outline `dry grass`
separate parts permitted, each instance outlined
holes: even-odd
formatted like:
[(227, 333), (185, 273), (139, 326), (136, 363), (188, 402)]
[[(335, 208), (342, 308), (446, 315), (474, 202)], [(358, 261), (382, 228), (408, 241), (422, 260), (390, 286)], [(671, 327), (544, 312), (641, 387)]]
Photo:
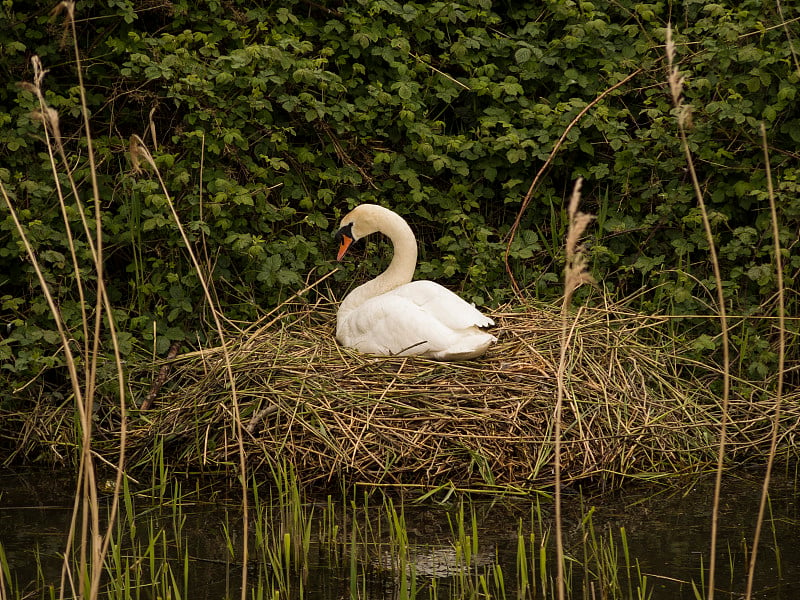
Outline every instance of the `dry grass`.
[[(254, 326), (229, 342), (228, 350), (246, 433), (244, 443), (250, 466), (256, 470), (285, 461), (293, 464), (303, 483), (326, 482), (476, 486), (506, 486), (526, 488), (553, 483), (553, 413), (557, 391), (556, 377), (561, 329), (560, 312), (544, 306), (494, 313), (500, 340), (484, 360), (451, 364), (416, 358), (376, 358), (340, 348), (332, 337), (336, 308), (328, 303), (293, 307), (267, 326)], [(597, 478), (608, 484), (622, 477), (656, 476), (708, 468), (715, 461), (721, 409), (704, 381), (679, 378), (679, 368), (685, 377), (691, 365), (682, 364), (667, 337), (659, 337), (660, 321), (618, 310), (583, 309), (576, 315), (571, 350), (567, 357), (562, 439), (563, 481)], [(238, 462), (230, 388), (221, 347), (180, 356), (154, 407), (131, 419), (128, 446), (130, 464), (145, 464), (161, 440), (174, 463), (192, 469), (212, 469)], [(771, 397), (734, 398), (731, 404), (731, 443), (728, 460), (758, 459), (769, 451)], [(788, 409), (783, 418), (782, 451), (793, 448), (798, 415)], [(800, 412), (797, 394), (787, 405)], [(142, 382), (143, 396), (149, 384)]]

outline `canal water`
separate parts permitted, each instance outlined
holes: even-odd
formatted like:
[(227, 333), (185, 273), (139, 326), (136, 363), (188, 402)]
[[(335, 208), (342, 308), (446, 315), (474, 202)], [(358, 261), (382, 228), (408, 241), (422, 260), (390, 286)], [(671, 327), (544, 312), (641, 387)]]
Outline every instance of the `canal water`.
[[(544, 495), (523, 498), (476, 495), (467, 500), (454, 494), (418, 502), (361, 490), (349, 498), (322, 497), (304, 502), (301, 507), (266, 508), (269, 490), (260, 488), (261, 509), (253, 512), (253, 555), (247, 571), (250, 586), (271, 598), (276, 574), (266, 567), (270, 560), (256, 558), (258, 530), (278, 540), (297, 529), (298, 515), (309, 531), (301, 567), (292, 569), (280, 597), (331, 600), (345, 598), (453, 598), (485, 596), (512, 598), (552, 598), (553, 557), (552, 501)], [(673, 477), (658, 483), (627, 483), (622, 490), (601, 494), (564, 493), (564, 529), (566, 552), (571, 557), (570, 584), (572, 598), (603, 598), (603, 588), (617, 590), (610, 597), (638, 597), (637, 588), (644, 587), (644, 596), (658, 600), (695, 599), (695, 588), (704, 589), (702, 570), (707, 566), (713, 477), (678, 480)], [(128, 539), (120, 554), (131, 556), (129, 571), (155, 538), (165, 560), (170, 562), (182, 597), (197, 599), (238, 598), (241, 564), (235, 556), (241, 543), (241, 513), (236, 500), (187, 480), (182, 487), (193, 492), (159, 496), (140, 492), (133, 495), (133, 519), (123, 506), (119, 537)], [(9, 596), (28, 594), (33, 598), (48, 597), (50, 585), (58, 590), (65, 541), (72, 513), (74, 481), (51, 472), (29, 471), (0, 474), (0, 541), (12, 579)], [(800, 599), (800, 521), (797, 478), (784, 472), (773, 480), (756, 573), (754, 598)], [(761, 485), (760, 473), (726, 474), (720, 512), (716, 583), (717, 598), (739, 598), (744, 590)], [(159, 594), (151, 584), (161, 576), (153, 566), (129, 597), (149, 598)], [(519, 587), (521, 554), (523, 550), (531, 583), (522, 595)], [(465, 563), (465, 545), (472, 549)]]

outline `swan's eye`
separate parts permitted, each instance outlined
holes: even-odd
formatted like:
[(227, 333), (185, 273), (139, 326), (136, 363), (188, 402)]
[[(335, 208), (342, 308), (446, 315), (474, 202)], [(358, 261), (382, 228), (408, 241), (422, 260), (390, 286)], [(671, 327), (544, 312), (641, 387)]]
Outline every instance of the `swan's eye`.
[(353, 235), (352, 230), (353, 222), (344, 225), (336, 231), (334, 238), (337, 243), (341, 243), (343, 237), (347, 237), (353, 240), (355, 239)]

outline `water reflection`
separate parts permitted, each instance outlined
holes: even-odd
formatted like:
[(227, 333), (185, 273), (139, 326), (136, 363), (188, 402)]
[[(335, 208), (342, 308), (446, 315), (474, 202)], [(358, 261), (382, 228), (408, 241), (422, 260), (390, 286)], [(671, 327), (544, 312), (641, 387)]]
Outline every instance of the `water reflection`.
[[(290, 597), (329, 600), (352, 596), (364, 598), (397, 598), (407, 596), (449, 598), (470, 595), (469, 585), (481, 575), (488, 580), (501, 576), (505, 597), (516, 599), (520, 533), (533, 571), (540, 568), (538, 546), (549, 536), (551, 506), (548, 500), (495, 499), (476, 498), (465, 510), (463, 503), (394, 504), (396, 515), (388, 514), (386, 505), (372, 498), (366, 507), (357, 503), (322, 499), (305, 507), (313, 527), (305, 556), (306, 568), (289, 572), (283, 592)], [(634, 594), (643, 574), (654, 599), (695, 598), (692, 581), (700, 586), (701, 567), (707, 564), (712, 482), (711, 477), (680, 486), (673, 479), (664, 485), (628, 485), (622, 491), (589, 498), (574, 494), (566, 498), (564, 531), (568, 554), (576, 558), (572, 571), (572, 597), (601, 597), (602, 566), (591, 554), (598, 548), (616, 548), (615, 571), (623, 597)], [(163, 554), (175, 563), (174, 573), (183, 573), (183, 558), (189, 558), (189, 575), (183, 597), (217, 599), (239, 596), (240, 567), (235, 556), (241, 543), (240, 513), (236, 501), (185, 502), (178, 513), (143, 496), (134, 499), (137, 515), (133, 529), (124, 519), (117, 533), (132, 558), (146, 546), (154, 528), (163, 530)], [(54, 478), (52, 473), (0, 475), (0, 541), (5, 549), (16, 590), (40, 593), (46, 586), (58, 586), (65, 540), (71, 517), (73, 482)], [(797, 543), (798, 507), (794, 478), (777, 478), (772, 487), (769, 520), (764, 526), (756, 579), (756, 598), (800, 598), (800, 548)], [(734, 597), (744, 591), (749, 553), (761, 484), (758, 475), (726, 475), (722, 500), (717, 563), (718, 598)], [(249, 568), (249, 585), (271, 597), (276, 575), (254, 540)], [(263, 510), (255, 518), (279, 548), (282, 534), (291, 530), (286, 512)], [(550, 597), (540, 578), (525, 597)], [(632, 562), (626, 569), (623, 550), (623, 529)], [(156, 574), (143, 584), (143, 598)], [(404, 519), (404, 526), (398, 529), (394, 520)]]

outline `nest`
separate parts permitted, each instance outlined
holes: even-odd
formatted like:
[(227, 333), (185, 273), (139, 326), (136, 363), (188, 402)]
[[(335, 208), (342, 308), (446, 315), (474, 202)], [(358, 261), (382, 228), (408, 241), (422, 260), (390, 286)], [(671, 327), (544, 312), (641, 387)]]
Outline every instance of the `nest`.
[[(170, 380), (144, 419), (131, 418), (127, 449), (133, 463), (146, 461), (159, 440), (164, 441), (164, 451), (179, 464), (199, 469), (238, 464), (239, 451), (234, 416), (234, 389), (244, 435), (244, 446), (250, 470), (291, 466), (302, 483), (327, 483), (519, 488), (528, 489), (553, 483), (553, 424), (561, 334), (561, 313), (551, 308), (530, 306), (493, 313), (499, 340), (482, 359), (460, 363), (444, 363), (412, 357), (378, 357), (360, 354), (339, 346), (334, 339), (335, 308), (327, 303), (299, 308), (228, 339), (227, 345), (188, 354), (175, 359)], [(722, 410), (709, 385), (684, 363), (669, 337), (659, 335), (660, 320), (613, 309), (583, 309), (570, 317), (571, 335), (566, 367), (562, 435), (562, 480), (602, 479), (603, 483), (624, 477), (653, 477), (705, 468), (716, 460)], [(728, 459), (762, 457), (768, 450), (773, 400), (731, 398)], [(785, 410), (781, 448), (793, 449), (798, 415)], [(798, 409), (798, 393), (783, 404)], [(704, 377), (718, 379), (719, 375), (704, 369)]]

